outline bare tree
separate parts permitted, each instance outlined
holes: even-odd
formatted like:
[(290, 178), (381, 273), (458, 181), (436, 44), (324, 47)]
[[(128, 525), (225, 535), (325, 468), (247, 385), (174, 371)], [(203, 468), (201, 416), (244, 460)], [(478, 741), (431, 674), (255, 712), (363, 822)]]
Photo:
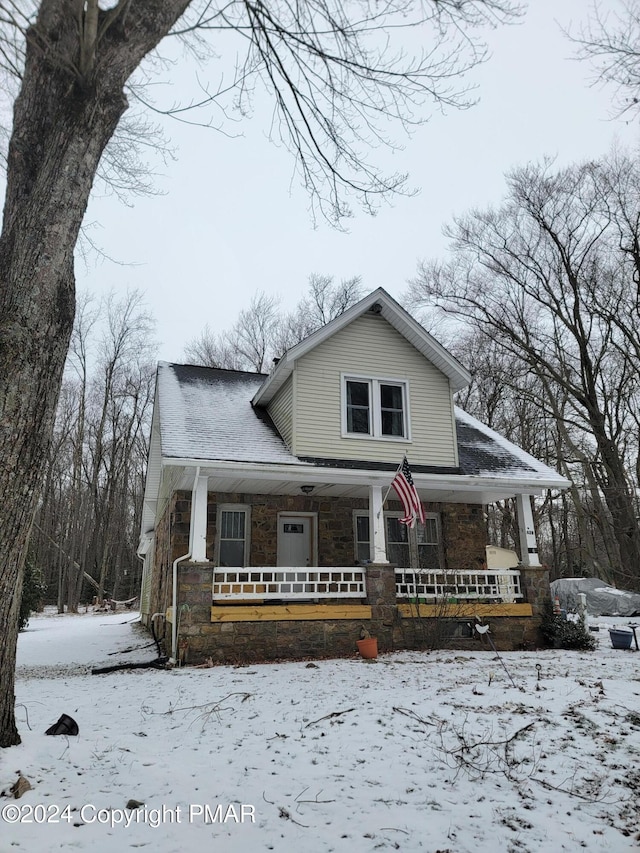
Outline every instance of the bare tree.
[(281, 356), (284, 352), (345, 311), (359, 300), (362, 294), (361, 281), (359, 276), (345, 279), (336, 284), (333, 276), (328, 275), (310, 274), (307, 291), (293, 311), (284, 314), (281, 318), (273, 348), (275, 356)]
[(185, 356), (194, 363), (212, 367), (246, 371), (265, 372), (274, 359), (356, 303), (361, 295), (360, 278), (356, 277), (335, 283), (333, 276), (312, 274), (309, 278), (308, 290), (291, 312), (281, 312), (279, 298), (259, 292), (252, 297), (249, 308), (242, 310), (230, 330), (214, 333), (207, 325), (201, 335), (185, 346)]
[(252, 297), (250, 307), (241, 311), (231, 333), (233, 345), (238, 354), (251, 369), (258, 373), (264, 372), (269, 351), (278, 322), (278, 312), (279, 298), (267, 295), (263, 292), (259, 292)]
[[(457, 336), (449, 346), (459, 359), (470, 368), (473, 376), (471, 384), (458, 395), (458, 403), (466, 410), (569, 479), (572, 483), (568, 491), (549, 490), (534, 506), (539, 549), (543, 561), (550, 567), (553, 577), (595, 575), (610, 581), (616, 580), (611, 567), (619, 567), (619, 557), (609, 513), (603, 503), (601, 490), (592, 472), (595, 461), (594, 447), (589, 433), (575, 423), (567, 395), (532, 372), (527, 359), (517, 359), (497, 342), (489, 331), (475, 327), (466, 333), (458, 328)], [(507, 548), (518, 547), (517, 518), (513, 501), (494, 502), (488, 509), (490, 541)]]
[(577, 45), (579, 58), (586, 60), (594, 67), (598, 81), (612, 85), (616, 93), (618, 113), (637, 112), (640, 107), (640, 2), (636, 0), (620, 0), (617, 10), (603, 11), (601, 4), (594, 3), (589, 21), (578, 30), (568, 33), (570, 39)]
[(98, 307), (92, 298), (81, 295), (56, 421), (41, 502), (36, 514), (36, 533), (29, 548), (32, 561), (44, 570), (50, 594), (57, 589), (58, 610), (78, 610), (87, 574), (97, 581), (92, 593), (101, 598), (107, 587), (110, 595), (131, 585), (123, 579), (136, 577), (138, 564), (135, 554), (136, 522), (140, 515), (154, 376), (153, 322), (143, 306), (141, 296), (135, 292), (118, 301), (111, 293)]
[[(0, 249), (0, 459), (0, 622), (5, 633), (0, 652), (0, 747), (19, 742), (14, 713), (14, 672), (18, 611), (26, 550), (43, 476), (75, 310), (74, 250), (92, 186), (105, 149), (127, 109), (126, 85), (136, 70), (171, 31), (197, 39), (234, 32), (246, 51), (238, 81), (241, 102), (261, 80), (274, 97), (277, 118), (276, 133), (289, 140), (304, 182), (321, 208), (335, 218), (347, 212), (342, 187), (370, 205), (378, 195), (402, 188), (401, 176), (382, 177), (368, 162), (372, 142), (383, 141), (391, 118), (407, 124), (422, 118), (424, 102), (459, 103), (458, 75), (483, 56), (482, 48), (469, 34), (469, 28), (504, 19), (515, 11), (510, 0), (440, 0), (426, 3), (350, 4), (328, 0), (290, 4), (283, 0), (234, 2), (218, 7), (208, 0), (121, 0), (101, 6), (99, 0), (41, 0), (33, 5), (0, 0), (0, 63), (7, 72), (20, 78), (7, 157), (7, 181)], [(401, 34), (417, 24), (423, 28), (425, 53), (414, 61), (402, 52)]]
[(218, 333), (213, 332), (207, 324), (199, 336), (191, 341), (185, 346), (184, 353), (186, 359), (191, 363), (204, 366), (242, 371), (248, 368), (241, 354), (236, 349), (231, 334), (226, 331)]
[(619, 582), (640, 585), (640, 532), (638, 521), (636, 464), (639, 448), (637, 427), (640, 351), (636, 331), (640, 323), (638, 293), (640, 272), (640, 172), (633, 161), (615, 154), (605, 161), (554, 171), (551, 164), (520, 169), (508, 176), (509, 195), (499, 210), (476, 211), (456, 221), (449, 230), (454, 258), (449, 264), (423, 264), (413, 288), (413, 299), (438, 305), (444, 312), (464, 320), (494, 341), (515, 365), (524, 364), (535, 378), (541, 408), (561, 424), (563, 447), (589, 460), (586, 477), (602, 500), (615, 538), (614, 575)]

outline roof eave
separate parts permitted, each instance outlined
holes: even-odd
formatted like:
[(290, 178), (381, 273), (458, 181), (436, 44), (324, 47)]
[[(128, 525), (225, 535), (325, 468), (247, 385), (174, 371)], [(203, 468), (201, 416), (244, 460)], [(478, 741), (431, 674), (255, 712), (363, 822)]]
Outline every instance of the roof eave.
[[(471, 380), (471, 375), (450, 352), (436, 340), (392, 297), (382, 288), (378, 288), (330, 322), (310, 335), (285, 353), (264, 383), (252, 399), (252, 406), (268, 404), (293, 371), (295, 363), (298, 359), (348, 325), (371, 308), (376, 303), (381, 303), (381, 314), (396, 330), (413, 344), (426, 357), (448, 377), (453, 393), (467, 386)], [(415, 341), (408, 338), (408, 331), (423, 346), (417, 346)]]
[[(241, 462), (196, 458), (163, 457), (162, 464), (168, 466), (201, 467), (214, 470), (218, 473), (240, 473), (260, 479), (287, 478), (312, 483), (326, 482), (329, 475), (335, 482), (360, 484), (365, 482), (373, 485), (388, 484), (392, 478), (393, 471), (376, 471), (360, 468), (329, 468), (296, 460), (293, 464)], [(566, 489), (572, 482), (563, 477), (499, 476), (494, 477), (485, 475), (422, 473), (413, 472), (413, 479), (418, 488), (450, 486), (465, 489), (472, 487), (483, 488), (498, 487), (524, 494), (537, 493), (549, 488)]]

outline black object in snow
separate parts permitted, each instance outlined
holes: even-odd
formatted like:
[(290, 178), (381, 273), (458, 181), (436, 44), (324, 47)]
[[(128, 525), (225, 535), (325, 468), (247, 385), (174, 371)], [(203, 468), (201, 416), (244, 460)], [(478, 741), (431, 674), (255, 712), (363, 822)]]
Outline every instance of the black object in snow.
[(78, 735), (79, 729), (75, 720), (67, 714), (62, 714), (56, 723), (51, 726), (45, 733), (47, 735)]

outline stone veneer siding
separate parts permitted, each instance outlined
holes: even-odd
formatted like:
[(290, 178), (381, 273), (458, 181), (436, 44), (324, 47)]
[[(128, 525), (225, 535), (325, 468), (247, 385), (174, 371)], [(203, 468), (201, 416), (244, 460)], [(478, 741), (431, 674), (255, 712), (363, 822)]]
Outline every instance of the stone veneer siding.
[[(207, 517), (207, 559), (215, 561), (215, 552), (217, 507), (221, 504), (238, 504), (251, 506), (251, 530), (249, 564), (253, 566), (275, 566), (277, 561), (277, 513), (316, 513), (318, 521), (318, 567), (353, 566), (355, 558), (353, 511), (368, 509), (367, 499), (332, 498), (315, 498), (311, 495), (277, 496), (230, 493), (209, 493)], [(440, 518), (441, 552), (444, 569), (472, 568), (484, 561), (487, 532), (483, 507), (479, 505), (425, 503), (425, 512), (438, 514)], [(184, 491), (176, 493), (161, 522), (162, 526), (170, 513), (173, 532), (170, 543), (164, 537), (161, 549), (156, 545), (156, 565), (165, 567), (188, 550), (191, 501), (191, 493)], [(400, 502), (388, 501), (384, 508), (392, 511), (401, 509)]]
[[(215, 662), (229, 662), (353, 654), (362, 626), (362, 620), (233, 622), (211, 623), (213, 562), (205, 564), (182, 563), (178, 568), (179, 631), (187, 661), (195, 663), (211, 656)], [(207, 558), (214, 561), (217, 504), (242, 504), (251, 506), (251, 565), (275, 566), (277, 554), (277, 517), (279, 512), (310, 512), (318, 515), (318, 562), (320, 567), (353, 565), (354, 556), (353, 510), (367, 509), (367, 500), (315, 498), (311, 496), (276, 496), (210, 493), (208, 501)], [(394, 566), (369, 566), (367, 570), (367, 603), (372, 607), (372, 620), (364, 626), (377, 638), (380, 651), (445, 644), (459, 648), (483, 648), (477, 632), (472, 639), (449, 638), (454, 623), (471, 620), (401, 618), (396, 606)], [(444, 569), (470, 568), (485, 559), (486, 531), (483, 506), (454, 504), (425, 504), (426, 512), (439, 512)], [(172, 602), (172, 562), (188, 550), (191, 498), (190, 492), (175, 492), (156, 529), (155, 569), (151, 593), (152, 612), (165, 612)], [(502, 617), (490, 619), (492, 639), (500, 650), (540, 645), (539, 626), (545, 599), (549, 597), (548, 572), (544, 569), (521, 569), (524, 600), (532, 604), (534, 618)], [(388, 509), (401, 508), (397, 502), (389, 502)]]

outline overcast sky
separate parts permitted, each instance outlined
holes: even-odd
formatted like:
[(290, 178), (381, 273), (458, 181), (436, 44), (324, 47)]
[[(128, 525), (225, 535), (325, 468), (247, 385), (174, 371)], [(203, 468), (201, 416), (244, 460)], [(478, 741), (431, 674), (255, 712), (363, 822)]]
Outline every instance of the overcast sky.
[[(286, 308), (296, 302), (311, 273), (334, 274), (338, 279), (361, 275), (366, 292), (381, 285), (397, 298), (402, 296), (419, 260), (445, 254), (442, 226), (471, 207), (499, 203), (504, 191), (504, 173), (511, 168), (552, 154), (560, 165), (602, 155), (614, 142), (636, 148), (638, 124), (612, 118), (611, 91), (590, 85), (593, 69), (571, 58), (574, 50), (559, 28), (583, 21), (590, 4), (583, 0), (534, 0), (523, 23), (487, 33), (492, 58), (470, 76), (481, 102), (470, 110), (437, 115), (388, 160), (392, 171), (408, 171), (418, 196), (397, 199), (373, 218), (358, 210), (344, 234), (321, 222), (315, 230), (308, 211), (308, 198), (294, 181), (292, 156), (268, 141), (268, 126), (260, 115), (229, 131), (243, 134), (234, 138), (201, 128), (170, 124), (169, 131), (179, 159), (164, 166), (158, 184), (164, 195), (134, 200), (129, 208), (109, 197), (94, 196), (87, 217), (93, 238), (110, 256), (129, 265), (106, 262), (78, 263), (78, 286), (101, 295), (112, 287), (123, 294), (128, 287), (141, 289), (158, 323), (159, 357), (171, 361), (183, 361), (183, 346), (208, 324), (214, 330), (227, 329), (257, 289), (280, 295)], [(173, 70), (177, 98), (184, 88), (186, 98), (195, 72), (182, 67)], [(603, 0), (602, 7), (616, 7), (616, 0)]]

